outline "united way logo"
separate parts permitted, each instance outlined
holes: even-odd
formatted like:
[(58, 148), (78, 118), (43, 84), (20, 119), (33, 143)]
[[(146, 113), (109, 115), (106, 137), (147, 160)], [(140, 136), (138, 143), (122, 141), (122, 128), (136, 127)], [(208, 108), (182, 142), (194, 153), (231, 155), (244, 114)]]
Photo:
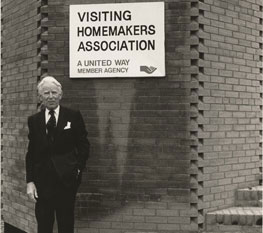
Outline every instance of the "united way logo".
[(140, 66), (140, 71), (143, 72), (148, 73), (146, 74), (151, 74), (156, 71), (154, 70), (157, 70), (157, 68), (152, 66), (148, 67), (149, 66)]

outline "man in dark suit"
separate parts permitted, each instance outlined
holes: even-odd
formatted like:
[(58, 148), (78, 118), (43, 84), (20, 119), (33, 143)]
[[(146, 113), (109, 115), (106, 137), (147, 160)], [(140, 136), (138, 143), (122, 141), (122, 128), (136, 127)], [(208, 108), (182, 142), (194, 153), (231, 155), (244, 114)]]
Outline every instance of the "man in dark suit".
[(89, 144), (83, 119), (79, 111), (72, 110), (59, 105), (62, 95), (62, 88), (60, 83), (53, 77), (47, 75), (38, 85), (38, 93), (44, 107), (42, 111), (28, 117), (29, 137), (28, 151), (26, 155), (26, 169), (27, 193), (32, 200), (36, 202), (35, 208), (35, 212), (38, 225), (38, 233), (53, 233), (55, 214), (58, 225), (58, 233), (74, 233), (74, 206), (77, 189), (81, 181), (82, 170), (85, 166), (89, 151)]

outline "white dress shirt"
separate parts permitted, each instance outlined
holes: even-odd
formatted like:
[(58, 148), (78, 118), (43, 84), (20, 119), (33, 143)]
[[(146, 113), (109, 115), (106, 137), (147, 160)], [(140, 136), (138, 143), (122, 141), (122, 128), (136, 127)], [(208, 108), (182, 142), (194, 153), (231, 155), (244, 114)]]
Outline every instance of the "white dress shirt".
[[(57, 125), (59, 114), (60, 106), (58, 106), (55, 110), (54, 108), (54, 113), (56, 121), (56, 125)], [(46, 125), (48, 121), (51, 116), (49, 113), (51, 111), (46, 108), (45, 111), (45, 119)]]

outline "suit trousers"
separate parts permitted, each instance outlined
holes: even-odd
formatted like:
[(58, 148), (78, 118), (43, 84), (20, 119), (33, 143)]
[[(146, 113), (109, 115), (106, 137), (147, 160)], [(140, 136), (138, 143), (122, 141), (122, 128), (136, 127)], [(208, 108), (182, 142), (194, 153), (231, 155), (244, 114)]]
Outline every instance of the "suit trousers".
[(40, 191), (35, 207), (35, 213), (38, 226), (38, 233), (53, 233), (53, 228), (54, 222), (56, 217), (58, 228), (58, 233), (74, 233), (74, 211), (75, 201), (77, 190), (77, 185), (73, 187), (66, 187), (57, 177), (53, 176), (53, 181), (51, 187), (47, 188), (47, 190), (52, 188), (52, 192), (48, 192), (48, 195), (43, 195)]

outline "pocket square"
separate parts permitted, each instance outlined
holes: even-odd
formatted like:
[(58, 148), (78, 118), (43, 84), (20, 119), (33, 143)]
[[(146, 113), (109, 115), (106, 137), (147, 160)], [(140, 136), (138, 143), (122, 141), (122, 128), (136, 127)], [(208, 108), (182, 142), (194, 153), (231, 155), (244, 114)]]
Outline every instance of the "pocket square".
[(71, 127), (71, 122), (67, 122), (67, 124), (64, 128), (64, 130), (72, 128)]

